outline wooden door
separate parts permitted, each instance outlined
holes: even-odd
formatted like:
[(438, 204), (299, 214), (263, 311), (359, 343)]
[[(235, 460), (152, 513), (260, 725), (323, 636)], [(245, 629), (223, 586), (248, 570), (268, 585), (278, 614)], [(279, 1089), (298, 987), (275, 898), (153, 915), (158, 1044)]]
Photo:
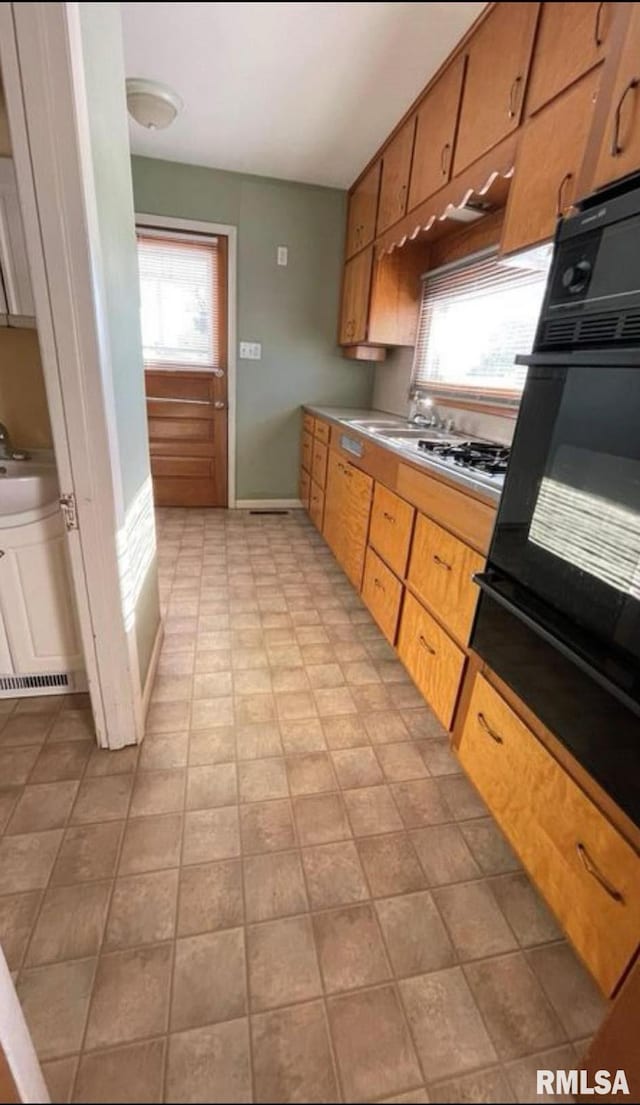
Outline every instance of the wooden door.
[(346, 263), (344, 270), (341, 319), (339, 339), (341, 344), (348, 345), (366, 341), (367, 336), (369, 304), (373, 255), (373, 245), (359, 253)]
[(539, 4), (506, 2), (497, 4), (475, 33), (468, 44), (468, 60), (454, 163), (454, 174), (458, 173), (487, 152), (519, 126)]
[(611, 21), (611, 3), (550, 2), (543, 3), (527, 95), (527, 113), (532, 114), (558, 95), (604, 58)]
[(473, 581), (473, 576), (484, 567), (484, 558), (430, 519), (419, 513), (416, 522), (408, 574), (408, 581), (418, 595), (460, 643), (466, 644), (469, 638), (478, 595), (477, 585)]
[(426, 95), (418, 110), (408, 206), (410, 210), (426, 199), (449, 181), (453, 162), (455, 139), (466, 60), (466, 55), (459, 55)]
[(581, 166), (591, 125), (601, 70), (597, 69), (588, 74), (526, 123), (519, 144), (513, 181), (510, 188), (500, 250), (506, 253), (519, 250), (552, 237), (558, 217), (566, 212), (576, 198), (576, 183)]
[(180, 372), (152, 371), (145, 372), (148, 427), (155, 504), (159, 506), (174, 506), (223, 507), (227, 505), (227, 372)]
[(362, 591), (362, 598), (382, 631), (393, 646), (394, 646), (403, 590), (402, 584), (369, 545), (366, 551), (366, 555)]
[(407, 591), (405, 596), (398, 639), (398, 654), (421, 692), (446, 729), (450, 730), (465, 665), (465, 653), (458, 648), (436, 621), (429, 615), (418, 601)]
[(382, 159), (382, 173), (378, 214), (377, 233), (381, 233), (404, 215), (407, 209), (409, 179), (410, 175), (416, 119), (413, 115), (403, 126), (384, 151)]
[(367, 172), (350, 196), (347, 229), (346, 256), (348, 258), (365, 247), (373, 240), (375, 232), (380, 181), (381, 161), (377, 161)]
[(634, 3), (629, 5), (631, 13), (625, 41), (620, 58), (601, 148), (595, 172), (594, 188), (640, 169), (640, 4)]

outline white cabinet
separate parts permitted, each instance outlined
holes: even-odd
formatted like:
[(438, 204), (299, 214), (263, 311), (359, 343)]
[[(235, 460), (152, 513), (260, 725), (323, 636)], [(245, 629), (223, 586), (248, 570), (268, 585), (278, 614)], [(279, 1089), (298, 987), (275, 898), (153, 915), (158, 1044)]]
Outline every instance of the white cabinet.
[(13, 325), (34, 325), (35, 312), (24, 233), (13, 160), (6, 157), (0, 157), (0, 324), (6, 323), (9, 316)]
[(78, 671), (83, 668), (80, 637), (72, 593), (64, 523), (57, 505), (52, 512), (38, 521), (0, 529), (0, 610), (5, 633), (0, 632), (0, 666), (10, 658), (12, 670), (0, 674), (35, 675)]

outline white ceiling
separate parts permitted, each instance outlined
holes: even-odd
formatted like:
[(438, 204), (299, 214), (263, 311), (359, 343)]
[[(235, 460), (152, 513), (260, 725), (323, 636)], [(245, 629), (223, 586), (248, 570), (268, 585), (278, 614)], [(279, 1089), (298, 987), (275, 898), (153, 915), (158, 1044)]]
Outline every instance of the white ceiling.
[(121, 3), (127, 76), (157, 79), (169, 84), (184, 100), (184, 110), (168, 130), (151, 133), (130, 120), (131, 146), (135, 153), (213, 167), (347, 188), (485, 4), (481, 3), (405, 3), (383, 2), (345, 3), (188, 3)]

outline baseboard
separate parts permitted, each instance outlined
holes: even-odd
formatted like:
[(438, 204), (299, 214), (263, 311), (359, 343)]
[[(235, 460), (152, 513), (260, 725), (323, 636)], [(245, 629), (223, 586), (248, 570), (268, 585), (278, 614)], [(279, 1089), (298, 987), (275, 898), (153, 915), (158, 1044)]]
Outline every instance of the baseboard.
[(236, 509), (270, 509), (302, 509), (303, 505), (300, 499), (238, 499), (236, 502)]
[(150, 659), (146, 678), (142, 698), (142, 711), (145, 724), (150, 702), (153, 686), (157, 672), (164, 631), (162, 617), (159, 623), (154, 642)]

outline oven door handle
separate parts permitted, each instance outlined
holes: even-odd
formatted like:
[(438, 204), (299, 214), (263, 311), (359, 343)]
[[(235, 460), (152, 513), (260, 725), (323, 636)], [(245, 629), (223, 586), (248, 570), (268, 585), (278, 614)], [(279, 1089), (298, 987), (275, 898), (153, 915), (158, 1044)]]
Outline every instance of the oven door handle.
[[(472, 578), (481, 590), (578, 667), (621, 702), (636, 715), (639, 713), (638, 703), (561, 639), (547, 629), (513, 601), (507, 597), (496, 587), (496, 583), (505, 578), (495, 571), (490, 570), (482, 573), (475, 573)], [(473, 648), (473, 636), (470, 647)]]

